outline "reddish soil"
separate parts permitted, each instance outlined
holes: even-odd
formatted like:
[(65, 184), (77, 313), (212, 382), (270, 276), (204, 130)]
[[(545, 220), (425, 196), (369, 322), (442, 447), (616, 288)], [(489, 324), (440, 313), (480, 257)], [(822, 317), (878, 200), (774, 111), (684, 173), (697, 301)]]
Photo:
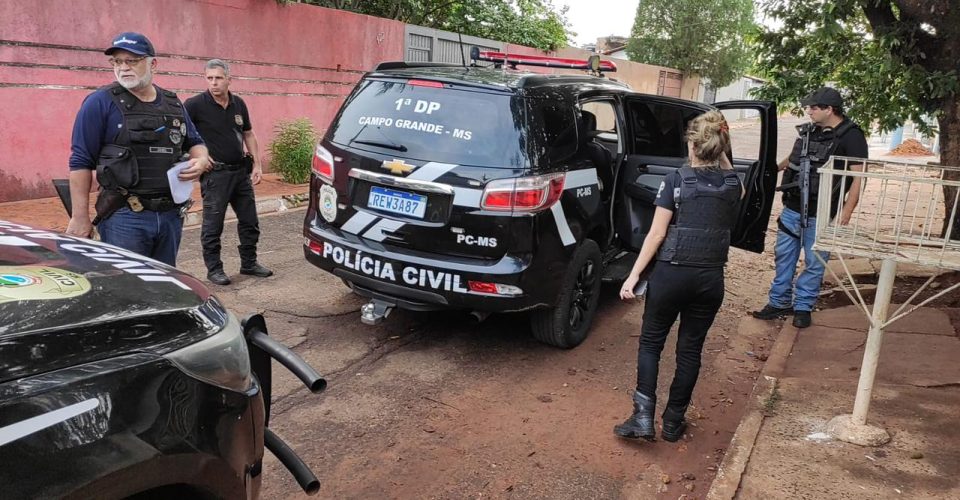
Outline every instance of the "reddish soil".
[[(359, 324), (353, 314), (305, 320), (291, 316), (286, 326), (279, 312), (267, 312), (274, 333), (291, 345), (326, 374), (330, 384), (326, 393), (313, 397), (278, 380), (272, 427), (291, 444), (322, 478), (322, 498), (655, 498), (703, 498), (743, 413), (746, 401), (771, 345), (776, 324), (745, 319), (746, 312), (763, 304), (765, 289), (751, 283), (769, 280), (768, 271), (757, 269), (755, 254), (735, 251), (728, 271), (727, 300), (706, 342), (701, 375), (688, 416), (692, 426), (682, 442), (625, 442), (614, 437), (611, 428), (630, 414), (642, 304), (618, 301), (615, 287), (606, 287), (591, 337), (580, 347), (566, 351), (540, 345), (528, 336), (522, 315), (497, 315), (473, 326), (459, 313), (417, 314), (395, 311), (385, 324), (373, 329)], [(266, 462), (263, 498), (301, 498), (291, 477), (271, 456)], [(664, 402), (674, 367), (672, 336), (662, 360), (658, 398)], [(331, 372), (325, 356), (338, 356), (360, 341), (368, 350)], [(344, 294), (334, 283), (328, 294)], [(289, 328), (304, 329), (289, 337)]]
[(893, 156), (934, 156), (934, 153), (928, 149), (921, 143), (914, 139), (907, 139), (902, 143), (887, 154)]

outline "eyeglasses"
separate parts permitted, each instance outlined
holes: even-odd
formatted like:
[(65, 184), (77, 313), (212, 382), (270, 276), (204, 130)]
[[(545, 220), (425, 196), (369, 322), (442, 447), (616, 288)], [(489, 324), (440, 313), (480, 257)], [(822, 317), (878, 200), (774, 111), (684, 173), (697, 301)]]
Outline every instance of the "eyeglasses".
[(120, 67), (125, 65), (129, 67), (133, 67), (137, 65), (146, 59), (146, 55), (141, 57), (129, 58), (109, 58), (108, 61), (113, 67)]

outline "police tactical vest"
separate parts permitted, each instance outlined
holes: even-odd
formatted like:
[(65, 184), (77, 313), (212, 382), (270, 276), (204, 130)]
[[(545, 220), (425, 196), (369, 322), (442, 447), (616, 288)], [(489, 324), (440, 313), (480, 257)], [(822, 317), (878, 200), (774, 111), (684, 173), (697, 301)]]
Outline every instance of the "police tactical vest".
[[(818, 198), (820, 176), (818, 171), (836, 151), (841, 138), (848, 132), (854, 128), (860, 129), (855, 123), (848, 119), (844, 120), (836, 129), (825, 129), (817, 127), (810, 131), (810, 139), (808, 145), (808, 154), (810, 161), (810, 177), (808, 206), (815, 209)], [(783, 191), (783, 200), (785, 204), (798, 205), (801, 201), (801, 193), (799, 187), (793, 187)], [(788, 161), (794, 166), (798, 166), (801, 161), (802, 134), (805, 133), (800, 126), (798, 130), (801, 134), (794, 146)], [(799, 172), (791, 168), (784, 170), (782, 185), (787, 185), (796, 181)], [(835, 185), (834, 189), (839, 190), (840, 185)]]
[(716, 186), (699, 179), (692, 167), (685, 166), (680, 169), (681, 183), (679, 187), (679, 195), (675, 196), (675, 213), (665, 239), (658, 252), (656, 259), (674, 264), (701, 267), (721, 267), (726, 263), (731, 237), (731, 231), (735, 224), (741, 195), (741, 187), (736, 171), (724, 171), (721, 184)]
[(134, 166), (138, 171), (134, 178), (139, 179), (127, 189), (130, 193), (149, 198), (171, 197), (166, 171), (182, 156), (182, 145), (186, 137), (186, 126), (182, 104), (175, 93), (156, 87), (160, 104), (142, 102), (118, 83), (108, 86), (111, 98), (123, 115), (123, 125), (113, 144), (126, 147), (131, 150), (135, 159)]

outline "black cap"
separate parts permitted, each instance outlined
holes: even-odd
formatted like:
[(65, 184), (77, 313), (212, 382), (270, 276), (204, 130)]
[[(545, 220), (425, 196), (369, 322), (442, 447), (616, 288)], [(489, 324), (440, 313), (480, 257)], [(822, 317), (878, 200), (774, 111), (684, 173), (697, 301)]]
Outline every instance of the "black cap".
[(830, 106), (836, 108), (843, 108), (843, 99), (839, 92), (835, 89), (830, 87), (821, 87), (804, 98), (801, 102), (802, 107), (815, 105), (824, 106)]
[(104, 50), (104, 54), (109, 55), (117, 50), (124, 50), (142, 56), (156, 56), (153, 45), (145, 35), (134, 32), (122, 32), (113, 39), (111, 46)]

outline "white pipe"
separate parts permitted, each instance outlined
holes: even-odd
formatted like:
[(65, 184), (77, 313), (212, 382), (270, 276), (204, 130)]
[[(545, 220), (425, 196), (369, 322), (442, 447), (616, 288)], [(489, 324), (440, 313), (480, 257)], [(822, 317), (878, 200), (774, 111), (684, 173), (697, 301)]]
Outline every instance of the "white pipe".
[(883, 331), (883, 325), (886, 319), (893, 291), (893, 285), (896, 274), (897, 262), (892, 258), (885, 258), (882, 263), (878, 283), (870, 328), (865, 346), (865, 351), (862, 363), (852, 419), (853, 423), (859, 425), (866, 425), (866, 416), (869, 408), (882, 341)]

